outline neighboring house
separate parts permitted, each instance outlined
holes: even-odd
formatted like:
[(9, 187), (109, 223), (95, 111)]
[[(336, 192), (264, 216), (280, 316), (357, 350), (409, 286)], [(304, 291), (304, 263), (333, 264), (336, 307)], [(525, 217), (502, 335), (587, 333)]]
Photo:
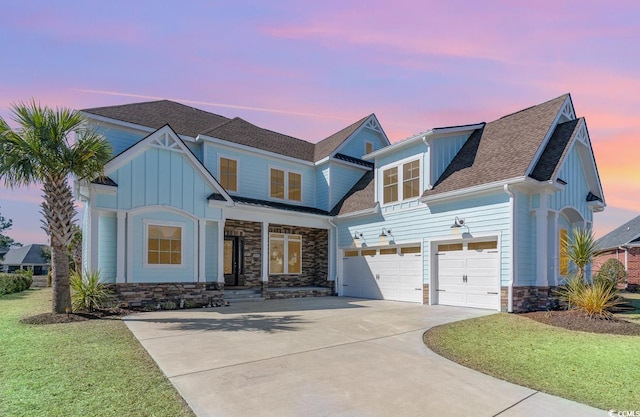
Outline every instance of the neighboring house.
[(627, 287), (630, 289), (637, 289), (640, 285), (640, 216), (638, 216), (610, 232), (596, 241), (600, 252), (594, 261), (594, 270), (598, 270), (607, 260), (613, 258), (619, 260), (624, 266), (627, 273)]
[(50, 267), (50, 263), (46, 256), (45, 251), (48, 247), (42, 244), (31, 244), (20, 247), (13, 247), (4, 255), (4, 259), (0, 264), (0, 272), (14, 272), (21, 269), (33, 271), (34, 275), (46, 275), (48, 272)]
[(85, 202), (83, 267), (101, 271), (103, 279), (114, 284), (121, 297), (137, 304), (167, 299), (219, 299), (239, 289), (255, 289), (268, 298), (326, 294), (477, 307), (511, 311), (545, 308), (553, 305), (552, 289), (567, 275), (568, 263), (560, 243), (573, 226), (592, 227), (592, 212), (604, 209), (604, 199), (585, 121), (576, 117), (569, 94), (490, 122), (437, 128), (392, 145), (373, 114), (314, 144), (255, 126), (239, 118), (230, 119), (166, 100), (83, 110), (86, 117), (113, 145), (114, 157), (106, 166), (105, 177), (76, 185), (77, 195)]

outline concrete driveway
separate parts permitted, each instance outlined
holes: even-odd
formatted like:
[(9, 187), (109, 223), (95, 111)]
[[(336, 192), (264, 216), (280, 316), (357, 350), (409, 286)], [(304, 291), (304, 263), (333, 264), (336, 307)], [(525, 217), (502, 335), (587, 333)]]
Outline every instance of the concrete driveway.
[(426, 329), (443, 323), (491, 314), (485, 310), (336, 297), (321, 297), (237, 304), (222, 308), (144, 313), (126, 317), (126, 323), (198, 416), (236, 417), (259, 416), (440, 416), (444, 415), (485, 416), (606, 416), (607, 412), (505, 382), (463, 367), (438, 356), (423, 345), (422, 335)]

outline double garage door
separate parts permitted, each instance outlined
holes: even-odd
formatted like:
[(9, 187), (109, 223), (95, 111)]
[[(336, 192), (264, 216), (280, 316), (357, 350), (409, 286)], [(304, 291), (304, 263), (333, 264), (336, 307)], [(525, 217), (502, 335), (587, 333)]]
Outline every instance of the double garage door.
[(343, 260), (343, 270), (342, 295), (363, 298), (380, 299), (400, 301), (423, 302), (423, 267), (421, 246), (412, 246), (373, 248), (345, 250)]
[(436, 268), (437, 272), (434, 299), (435, 303), (448, 305), (495, 309), (500, 307), (500, 283), (499, 270), (500, 263), (499, 252), (497, 248), (497, 241), (485, 241), (460, 242), (437, 245), (436, 262)]

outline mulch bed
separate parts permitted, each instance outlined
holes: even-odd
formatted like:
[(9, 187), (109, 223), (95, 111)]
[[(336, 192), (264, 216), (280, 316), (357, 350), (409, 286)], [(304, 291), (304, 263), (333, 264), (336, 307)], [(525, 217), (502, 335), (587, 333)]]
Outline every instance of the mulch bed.
[(20, 320), (20, 323), (26, 324), (39, 325), (79, 322), (98, 319), (119, 319), (123, 316), (130, 314), (132, 310), (117, 308), (113, 308), (107, 309), (96, 310), (91, 312), (87, 311), (79, 311), (68, 314), (45, 313), (27, 317)]
[(623, 335), (640, 335), (640, 325), (623, 320), (615, 319), (607, 319), (589, 318), (583, 313), (577, 310), (559, 310), (557, 311), (542, 311), (523, 313), (520, 315), (542, 323), (571, 330), (597, 333), (601, 333)]

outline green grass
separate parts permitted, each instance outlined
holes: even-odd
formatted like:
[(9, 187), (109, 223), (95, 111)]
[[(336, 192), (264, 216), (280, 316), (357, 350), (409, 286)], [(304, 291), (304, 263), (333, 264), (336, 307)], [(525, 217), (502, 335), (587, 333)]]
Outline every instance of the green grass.
[(0, 416), (193, 416), (192, 412), (121, 320), (94, 320), (81, 322), (40, 326), (25, 325), (18, 322), (21, 317), (50, 311), (51, 289), (41, 289), (3, 296), (0, 300)]
[(629, 312), (615, 314), (615, 317), (629, 321), (640, 325), (640, 293), (629, 293), (625, 292), (620, 294), (625, 300), (625, 301), (629, 302), (631, 306), (635, 308), (633, 311), (627, 311)]
[(640, 367), (640, 337), (597, 334), (571, 331), (546, 325), (514, 314), (502, 313), (436, 327), (425, 334), (425, 341), (430, 348), (442, 355), (465, 366), (513, 383), (603, 409), (640, 410), (640, 379), (637, 374)]

